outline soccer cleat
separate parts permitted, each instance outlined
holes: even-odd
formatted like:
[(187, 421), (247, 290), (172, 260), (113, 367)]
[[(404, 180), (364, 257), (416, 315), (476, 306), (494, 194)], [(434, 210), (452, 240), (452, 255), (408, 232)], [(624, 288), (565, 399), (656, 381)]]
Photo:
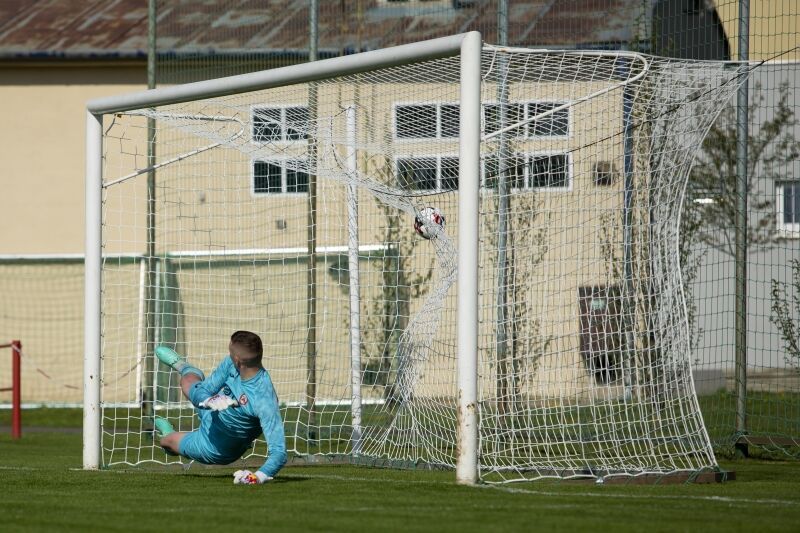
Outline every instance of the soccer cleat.
[(157, 433), (160, 438), (165, 437), (175, 431), (171, 423), (167, 420), (163, 418), (159, 417), (154, 417), (154, 426)]
[(163, 363), (177, 370), (176, 364), (183, 362), (181, 357), (173, 350), (166, 346), (159, 346), (155, 348), (155, 354), (158, 359)]
[(158, 346), (155, 350), (156, 357), (164, 364), (179, 372), (183, 376), (190, 373), (199, 376), (201, 380), (206, 378), (205, 377), (204, 373), (199, 369), (189, 364), (177, 353), (172, 349), (166, 346)]

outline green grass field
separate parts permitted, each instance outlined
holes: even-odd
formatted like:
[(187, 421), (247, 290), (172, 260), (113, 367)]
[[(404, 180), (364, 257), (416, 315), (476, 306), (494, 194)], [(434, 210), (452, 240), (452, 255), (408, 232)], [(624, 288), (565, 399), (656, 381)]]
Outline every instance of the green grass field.
[(723, 468), (736, 471), (737, 481), (711, 485), (598, 485), (581, 482), (540, 482), (465, 487), (454, 484), (454, 472), (392, 470), (346, 466), (286, 467), (275, 482), (262, 486), (234, 486), (231, 475), (236, 466), (217, 468), (120, 469), (89, 472), (81, 470), (80, 412), (25, 411), (27, 431), (20, 440), (12, 440), (8, 432), (9, 412), (0, 410), (0, 479), (6, 492), (0, 500), (0, 531), (234, 531), (238, 530), (303, 531), (540, 531), (560, 530), (659, 531), (798, 531), (800, 527), (800, 462), (742, 460), (722, 462)]

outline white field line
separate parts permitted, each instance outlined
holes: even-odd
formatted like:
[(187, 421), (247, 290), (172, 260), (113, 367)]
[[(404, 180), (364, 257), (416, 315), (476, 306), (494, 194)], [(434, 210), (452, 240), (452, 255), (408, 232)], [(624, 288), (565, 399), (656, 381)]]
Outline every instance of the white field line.
[[(702, 496), (681, 494), (671, 495), (659, 495), (604, 493), (605, 487), (595, 492), (561, 492), (537, 490), (532, 490), (516, 487), (510, 487), (502, 485), (483, 484), (474, 486), (478, 489), (495, 490), (503, 492), (552, 497), (579, 497), (612, 499), (705, 501), (728, 504), (752, 504), (770, 506), (800, 506), (800, 501), (769, 499), (753, 499), (722, 496)], [(288, 479), (302, 479), (306, 478), (330, 480), (349, 482), (358, 481), (384, 484), (388, 483), (434, 485), (452, 485), (452, 482), (427, 480), (401, 480), (322, 474), (300, 474), (282, 473), (280, 477)], [(97, 472), (122, 474), (175, 475), (175, 471), (132, 470), (128, 469), (113, 470), (98, 470)], [(34, 468), (18, 467), (0, 467), (0, 469), (39, 470)], [(69, 468), (74, 471), (84, 471), (79, 468)], [(217, 474), (221, 469), (213, 469)]]
[(734, 503), (753, 504), (776, 505), (795, 506), (800, 505), (800, 501), (781, 500), (769, 499), (757, 499), (737, 498), (722, 496), (669, 495), (605, 494), (598, 492), (565, 493), (549, 491), (529, 490), (516, 487), (510, 487), (499, 485), (479, 485), (480, 488), (499, 490), (503, 492), (527, 494), (546, 496), (572, 496), (605, 498), (618, 499), (634, 499), (647, 500), (651, 499), (662, 500), (684, 500), (707, 501), (722, 503)]

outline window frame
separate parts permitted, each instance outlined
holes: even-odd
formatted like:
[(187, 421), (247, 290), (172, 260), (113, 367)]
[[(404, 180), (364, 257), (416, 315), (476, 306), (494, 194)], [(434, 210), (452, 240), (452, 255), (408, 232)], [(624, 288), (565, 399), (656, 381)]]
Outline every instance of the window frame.
[[(461, 102), (439, 101), (398, 102), (393, 102), (392, 113), (392, 132), (393, 140), (399, 142), (428, 142), (432, 141), (457, 142), (459, 135), (444, 137), (442, 135), (442, 107), (447, 106), (459, 108)], [(429, 106), (435, 107), (436, 119), (436, 131), (434, 136), (428, 137), (404, 137), (398, 136), (398, 107), (427, 107)]]
[(797, 188), (797, 194), (800, 194), (800, 179), (789, 179), (787, 180), (776, 180), (775, 185), (776, 229), (780, 236), (786, 238), (792, 238), (796, 239), (800, 238), (800, 222), (785, 222), (784, 202), (785, 198), (784, 188), (788, 185)]
[[(530, 130), (533, 123), (530, 122), (526, 124), (526, 139), (551, 139), (556, 140), (569, 139), (572, 135), (572, 107), (568, 107), (562, 111), (566, 111), (566, 133), (557, 135), (534, 135)], [(525, 101), (525, 121), (530, 119), (529, 105), (533, 104), (553, 104), (555, 108), (568, 104), (570, 101), (560, 100), (534, 100), (534, 101)]]
[[(536, 140), (562, 140), (569, 139), (573, 133), (572, 122), (573, 124), (572, 107), (568, 107), (563, 111), (566, 111), (566, 133), (557, 135), (534, 135), (531, 131), (532, 123), (527, 122), (522, 126), (523, 132), (514, 136), (515, 139)], [(522, 100), (520, 101), (509, 101), (508, 104), (517, 105), (522, 105), (524, 114), (523, 121), (527, 121), (531, 118), (530, 111), (530, 106), (534, 104), (552, 104), (555, 108), (564, 105), (571, 103), (567, 100)], [(487, 111), (490, 106), (495, 107), (500, 106), (499, 102), (489, 102), (483, 104), (481, 111), (482, 131), (485, 136), (495, 132), (487, 132), (487, 126), (488, 120), (487, 115)]]
[[(301, 143), (307, 142), (307, 134), (299, 139), (292, 139), (288, 138), (287, 114), (287, 110), (296, 108), (305, 109), (307, 114), (309, 110), (308, 104), (302, 104), (288, 103), (288, 104), (252, 105), (250, 109), (251, 126), (250, 131), (250, 140), (252, 144), (260, 144), (266, 142), (271, 142), (284, 144)], [(273, 140), (260, 141), (256, 139), (256, 134), (255, 130), (256, 126), (255, 115), (258, 110), (265, 110), (263, 109), (280, 110), (280, 130), (281, 138)]]
[[(250, 107), (251, 126), (250, 131), (250, 142), (254, 145), (266, 143), (275, 143), (281, 146), (305, 146), (307, 142), (307, 134), (297, 139), (289, 138), (289, 129), (287, 121), (288, 109), (303, 109), (308, 113), (309, 109), (307, 104), (291, 103), (282, 103), (280, 104), (257, 104)], [(251, 196), (257, 198), (285, 196), (305, 196), (309, 192), (288, 192), (287, 163), (291, 161), (303, 161), (307, 158), (305, 154), (286, 155), (267, 158), (253, 157), (250, 162), (250, 183), (249, 187)], [(280, 112), (280, 139), (268, 140), (257, 140), (255, 116), (258, 110), (276, 110)], [(273, 164), (281, 167), (281, 192), (256, 192), (256, 167), (257, 163)]]
[[(546, 150), (544, 151), (520, 152), (512, 154), (512, 157), (521, 157), (524, 159), (523, 166), (524, 170), (523, 179), (525, 187), (512, 187), (509, 192), (571, 192), (573, 189), (573, 161), (571, 152), (564, 150)], [(530, 177), (530, 163), (533, 158), (538, 157), (549, 157), (563, 155), (566, 159), (565, 163), (566, 169), (566, 185), (555, 187), (532, 187)], [(490, 187), (486, 186), (486, 167), (487, 157), (481, 159), (481, 190), (489, 191), (496, 194), (497, 187)]]
[[(393, 102), (392, 115), (392, 127), (393, 139), (399, 142), (452, 141), (458, 140), (458, 136), (442, 136), (442, 108), (446, 106), (459, 107), (461, 102), (441, 101), (418, 101), (416, 102)], [(425, 107), (430, 106), (435, 107), (436, 116), (435, 135), (428, 137), (402, 137), (398, 135), (398, 107)], [(569, 139), (573, 133), (573, 123), (572, 108), (566, 107), (566, 133), (553, 135), (537, 135), (532, 132), (532, 123), (527, 123), (522, 127), (523, 133), (514, 137), (518, 139), (535, 140), (562, 140)], [(556, 107), (569, 104), (568, 100), (532, 100), (510, 101), (509, 104), (522, 106), (524, 115), (523, 121), (531, 119), (530, 110), (532, 105), (552, 105)], [(481, 130), (483, 134), (487, 134), (487, 112), (489, 108), (499, 106), (499, 102), (489, 102), (481, 104)]]
[[(452, 159), (458, 162), (459, 158), (458, 153), (445, 152), (436, 154), (424, 155), (395, 155), (393, 163), (394, 174), (397, 185), (403, 190), (418, 193), (429, 194), (453, 192), (458, 192), (458, 176), (456, 176), (456, 188), (442, 188), (442, 159)], [(400, 172), (399, 165), (401, 160), (424, 160), (427, 159), (436, 159), (436, 187), (431, 189), (416, 189), (408, 188), (399, 180)]]
[[(300, 157), (295, 157), (287, 156), (285, 157), (271, 158), (267, 159), (263, 158), (252, 158), (250, 165), (250, 192), (252, 197), (258, 198), (271, 197), (269, 198), (282, 197), (299, 197), (308, 195), (308, 190), (291, 192), (287, 191), (288, 182), (287, 177), (288, 170), (287, 163), (294, 161), (300, 162), (306, 160), (306, 156)], [(255, 184), (256, 175), (255, 168), (257, 163), (265, 163), (281, 167), (281, 192), (257, 192)], [(307, 176), (309, 172), (304, 172)]]

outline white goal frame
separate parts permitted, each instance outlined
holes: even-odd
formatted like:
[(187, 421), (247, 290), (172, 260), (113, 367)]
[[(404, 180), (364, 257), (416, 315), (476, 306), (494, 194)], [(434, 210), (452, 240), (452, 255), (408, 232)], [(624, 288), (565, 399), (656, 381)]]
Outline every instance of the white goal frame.
[(458, 483), (471, 484), (478, 480), (478, 409), (477, 398), (478, 310), (478, 211), (480, 168), (481, 58), (482, 40), (478, 31), (379, 50), (259, 72), (93, 100), (88, 102), (86, 110), (86, 179), (85, 183), (86, 217), (85, 237), (86, 241), (85, 278), (83, 469), (98, 469), (101, 465), (101, 283), (102, 269), (103, 115), (114, 113), (307, 82), (439, 58), (460, 56), (460, 110), (458, 226), (458, 311), (457, 316), (458, 430), (456, 478)]

